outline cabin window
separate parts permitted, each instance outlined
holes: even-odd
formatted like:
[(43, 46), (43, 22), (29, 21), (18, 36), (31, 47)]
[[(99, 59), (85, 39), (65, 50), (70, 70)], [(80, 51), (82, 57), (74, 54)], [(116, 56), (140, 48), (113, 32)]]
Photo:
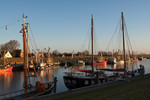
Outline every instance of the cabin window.
[(94, 80), (93, 82), (92, 80), (92, 84), (95, 84)]
[(67, 82), (66, 78), (65, 80), (64, 78), (65, 84)]
[(85, 80), (85, 85), (88, 85), (89, 84), (88, 80)]
[(72, 80), (72, 83), (75, 84), (76, 84), (76, 80)]
[(68, 83), (71, 83), (71, 80), (68, 80)]

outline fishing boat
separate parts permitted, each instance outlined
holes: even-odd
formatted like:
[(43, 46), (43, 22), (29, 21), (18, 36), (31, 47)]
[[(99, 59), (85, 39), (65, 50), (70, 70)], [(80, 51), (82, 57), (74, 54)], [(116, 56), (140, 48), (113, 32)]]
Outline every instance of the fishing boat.
[(11, 65), (11, 64), (6, 62), (6, 58), (4, 56), (3, 65), (0, 65), (0, 73), (4, 73), (10, 71), (12, 71), (13, 67), (13, 65)]
[(135, 62), (139, 61), (136, 57), (134, 60)]
[(91, 42), (92, 46), (92, 69), (77, 69), (73, 68), (71, 72), (65, 72), (65, 76), (63, 76), (64, 82), (67, 88), (69, 89), (73, 89), (83, 87), (92, 85), (100, 83), (102, 83), (108, 79), (107, 75), (100, 71), (94, 71), (94, 56), (93, 51), (94, 53), (93, 46), (94, 48), (93, 43), (93, 16), (92, 14), (91, 23), (91, 35), (92, 39), (91, 37), (92, 41), (91, 40), (92, 44)]
[(94, 66), (101, 65), (107, 65), (107, 61), (105, 61), (105, 57), (104, 59), (103, 55), (101, 51), (101, 56), (96, 58), (98, 59), (94, 62), (93, 61)]
[(93, 66), (102, 65), (107, 65), (107, 61), (102, 61), (104, 62), (96, 62), (92, 63), (95, 65)]
[(116, 58), (114, 57), (112, 58), (111, 58), (107, 60), (107, 64), (116, 64)]
[[(49, 47), (48, 49), (48, 57), (46, 59), (46, 61), (45, 61), (42, 59), (40, 65), (39, 63), (38, 69), (41, 70), (48, 70), (53, 69), (54, 65), (55, 65), (53, 59), (50, 55), (50, 51), (49, 53), (50, 49)], [(42, 57), (43, 59), (44, 57), (44, 55), (42, 51)]]
[(13, 67), (13, 65), (0, 65), (0, 73), (4, 73), (10, 71), (12, 71)]
[(73, 63), (73, 65), (78, 66), (84, 66), (85, 64), (85, 62), (81, 60), (77, 60), (79, 61)]
[[(52, 81), (46, 82), (44, 83), (39, 81), (38, 76), (37, 78), (37, 73), (35, 69), (35, 67), (33, 67), (34, 71), (35, 72), (30, 72), (29, 69), (28, 51), (29, 53), (30, 51), (28, 43), (28, 31), (29, 23), (26, 23), (25, 25), (25, 18), (23, 13), (23, 27), (21, 31), (19, 32), (23, 33), (23, 51), (24, 57), (23, 55), (24, 59), (24, 81), (23, 85), (24, 89), (12, 92), (13, 93), (9, 93), (0, 95), (0, 99), (9, 99), (18, 100), (27, 99), (31, 99), (35, 97), (51, 93), (55, 93), (56, 92), (56, 88), (57, 78), (55, 77), (53, 77)], [(35, 86), (31, 84), (30, 80), (32, 77), (36, 78), (37, 81), (34, 83), (36, 83)]]
[(50, 67), (54, 65), (54, 63), (53, 59), (50, 54), (50, 47), (48, 50), (48, 57), (46, 61), (47, 66)]

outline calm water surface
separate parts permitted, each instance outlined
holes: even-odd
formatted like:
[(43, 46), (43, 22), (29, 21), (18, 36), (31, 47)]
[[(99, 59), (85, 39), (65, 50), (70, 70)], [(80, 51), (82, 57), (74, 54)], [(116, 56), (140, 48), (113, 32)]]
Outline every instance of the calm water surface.
[[(76, 67), (78, 66), (67, 67), (67, 68), (63, 66), (56, 66), (54, 70), (42, 71), (37, 72), (38, 78), (32, 77), (30, 79), (31, 84), (35, 85), (35, 82), (38, 80), (44, 82), (46, 82), (51, 81), (53, 76), (57, 77), (58, 80), (57, 85), (57, 93), (60, 92), (61, 92), (69, 90), (65, 87), (63, 79), (64, 73), (65, 72), (70, 72), (72, 67), (77, 68), (91, 69), (91, 66), (82, 66)], [(0, 94), (8, 93), (22, 89), (25, 89), (23, 88), (24, 78), (24, 72), (22, 71), (18, 72), (17, 72), (2, 74), (0, 74)], [(145, 68), (145, 73), (150, 73), (150, 59), (148, 59), (144, 61), (139, 61), (135, 63), (129, 64), (128, 63), (128, 68), (130, 71), (133, 67), (135, 69), (140, 67), (138, 66), (141, 64), (143, 64)], [(101, 68), (105, 67), (112, 68), (123, 67), (123, 65), (115, 65), (117, 64), (113, 65), (99, 66), (96, 67), (101, 67)]]

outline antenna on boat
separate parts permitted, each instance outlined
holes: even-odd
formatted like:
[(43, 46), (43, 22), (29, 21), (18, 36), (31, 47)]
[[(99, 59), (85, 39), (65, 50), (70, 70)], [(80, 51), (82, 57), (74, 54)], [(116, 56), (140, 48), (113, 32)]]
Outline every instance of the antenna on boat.
[(124, 72), (126, 78), (126, 59), (125, 48), (125, 44), (124, 31), (124, 23), (123, 12), (121, 12), (122, 24), (122, 29), (123, 41), (123, 49), (124, 61)]
[(94, 53), (93, 49), (94, 45), (93, 47), (93, 13), (92, 15), (91, 18), (92, 16), (91, 21), (91, 34), (92, 46), (92, 72), (94, 72), (93, 64), (94, 60), (94, 56), (93, 51)]

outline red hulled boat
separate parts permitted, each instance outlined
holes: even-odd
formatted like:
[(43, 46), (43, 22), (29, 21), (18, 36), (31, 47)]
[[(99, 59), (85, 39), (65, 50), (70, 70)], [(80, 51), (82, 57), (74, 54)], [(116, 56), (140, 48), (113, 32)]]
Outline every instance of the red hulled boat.
[(103, 61), (105, 62), (93, 62), (93, 65), (96, 65), (94, 66), (99, 65), (106, 65), (107, 63), (107, 61)]
[(9, 72), (7, 71), (12, 71), (13, 67), (13, 65), (9, 67), (5, 66), (7, 67), (3, 66), (1, 66), (0, 73)]
[(139, 61), (137, 60), (139, 59), (135, 59), (135, 62)]

